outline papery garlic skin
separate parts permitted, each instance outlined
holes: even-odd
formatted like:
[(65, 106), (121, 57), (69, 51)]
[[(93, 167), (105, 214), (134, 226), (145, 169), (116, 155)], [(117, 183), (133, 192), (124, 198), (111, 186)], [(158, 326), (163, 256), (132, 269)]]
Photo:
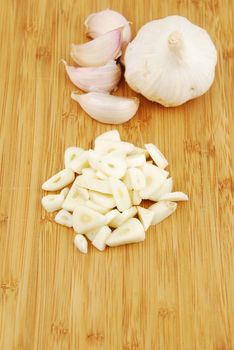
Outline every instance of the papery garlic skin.
[(123, 28), (122, 33), (122, 38), (124, 46), (130, 42), (131, 38), (131, 29), (129, 23), (123, 15), (118, 12), (108, 9), (95, 13), (90, 14), (85, 20), (86, 32), (87, 36), (92, 38), (96, 38), (108, 32), (121, 27)]
[(97, 67), (79, 67), (69, 66), (66, 61), (63, 60), (64, 66), (65, 64), (66, 71), (71, 81), (75, 85), (80, 89), (87, 92), (111, 92), (115, 90), (118, 84), (121, 77), (121, 69), (119, 64), (112, 60), (103, 66)]
[(105, 65), (108, 61), (116, 59), (121, 55), (122, 37), (122, 30), (123, 29), (119, 28), (106, 33), (86, 43), (82, 44), (77, 44), (79, 45), (72, 44), (71, 49), (71, 57), (78, 65), (86, 67), (95, 67)]
[(103, 93), (92, 92), (85, 94), (79, 95), (74, 92), (71, 94), (71, 98), (78, 102), (85, 111), (88, 114), (94, 119), (100, 122), (110, 124), (120, 124), (126, 122), (132, 118), (136, 113), (139, 106), (139, 102), (138, 98), (130, 98), (115, 96)]
[(177, 106), (189, 100), (197, 97), (205, 93), (213, 83), (215, 72), (215, 67), (217, 60), (217, 51), (208, 33), (203, 29), (193, 24), (184, 17), (178, 16), (168, 16), (168, 17), (150, 22), (144, 25), (139, 31), (135, 39), (128, 45), (125, 55), (125, 78), (131, 88), (140, 93), (150, 100), (157, 102), (165, 106)]

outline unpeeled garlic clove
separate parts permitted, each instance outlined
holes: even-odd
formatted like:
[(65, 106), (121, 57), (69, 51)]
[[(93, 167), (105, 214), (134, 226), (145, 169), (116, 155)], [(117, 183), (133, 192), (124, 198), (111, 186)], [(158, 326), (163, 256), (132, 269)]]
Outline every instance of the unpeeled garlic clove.
[(113, 30), (102, 35), (96, 38), (89, 42), (82, 44), (76, 45), (72, 43), (71, 50), (71, 57), (78, 65), (86, 67), (96, 67), (105, 65), (108, 61), (117, 59), (121, 55), (122, 35), (122, 28), (117, 29)]
[(123, 28), (122, 35), (122, 39), (124, 44), (126, 45), (130, 42), (131, 38), (131, 30), (129, 22), (126, 19), (123, 15), (115, 11), (108, 9), (106, 9), (106, 10), (95, 13), (89, 15), (85, 21), (86, 31), (87, 36), (94, 38), (98, 37), (103, 34), (115, 29), (121, 27)]
[(118, 84), (121, 77), (121, 70), (120, 65), (115, 62), (116, 61), (111, 61), (104, 65), (99, 67), (77, 67), (69, 66), (63, 59), (67, 73), (70, 79), (73, 83), (75, 85), (80, 89), (87, 92), (110, 92), (115, 90)]
[(103, 93), (92, 92), (85, 94), (79, 95), (72, 91), (71, 98), (80, 104), (84, 111), (94, 119), (102, 123), (113, 124), (120, 124), (126, 122), (132, 118), (136, 113), (139, 106), (139, 102), (138, 98), (130, 98), (115, 96)]

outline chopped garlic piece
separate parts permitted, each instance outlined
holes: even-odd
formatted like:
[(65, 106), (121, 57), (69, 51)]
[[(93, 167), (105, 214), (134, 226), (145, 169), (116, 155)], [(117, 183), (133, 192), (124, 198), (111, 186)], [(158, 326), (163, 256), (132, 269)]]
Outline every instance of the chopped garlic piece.
[(160, 201), (187, 201), (188, 199), (188, 198), (187, 194), (186, 194), (182, 192), (171, 192), (166, 194), (165, 194), (160, 197), (159, 200)]
[(94, 191), (89, 191), (90, 199), (98, 205), (102, 207), (104, 207), (110, 209), (114, 208), (116, 205), (115, 201), (112, 195), (105, 194)]
[(77, 249), (78, 248), (82, 253), (87, 254), (88, 250), (88, 243), (85, 237), (83, 236), (85, 235), (77, 234), (74, 239), (74, 243)]
[(150, 206), (149, 209), (150, 210), (154, 213), (153, 222), (152, 220), (152, 225), (155, 225), (159, 223), (165, 219), (169, 216), (175, 211), (177, 207), (177, 203), (168, 201), (161, 201)]
[(167, 174), (168, 173), (154, 165), (148, 164), (147, 162), (143, 168), (143, 173), (145, 177), (146, 181), (146, 185), (144, 189), (139, 192), (140, 195), (142, 199), (148, 199), (152, 193), (153, 193), (162, 185), (164, 181), (167, 176)]
[(103, 215), (96, 211), (86, 206), (82, 205), (78, 205), (75, 209), (73, 213), (73, 227), (75, 231), (76, 232), (82, 234), (95, 229), (101, 226), (105, 225), (106, 220), (104, 215)]
[(43, 183), (42, 188), (43, 190), (50, 191), (56, 191), (61, 189), (69, 184), (74, 181), (75, 176), (73, 171), (69, 169), (64, 169), (62, 170), (50, 178), (45, 182)]
[(111, 177), (117, 178), (118, 179), (122, 178), (125, 174), (127, 169), (127, 166), (126, 161), (123, 156), (119, 155), (111, 155), (109, 156), (104, 156), (101, 160), (99, 169), (108, 176)]
[(106, 223), (104, 224), (109, 225), (110, 222), (119, 214), (121, 213), (116, 209), (114, 209), (110, 211), (105, 214), (106, 222)]
[(87, 201), (83, 204), (86, 204), (84, 205), (102, 214), (106, 214), (109, 210), (110, 209), (103, 206), (101, 206), (91, 200), (89, 200)]
[(141, 223), (138, 219), (134, 218), (131, 218), (122, 225), (113, 231), (106, 241), (107, 245), (112, 247), (130, 243), (133, 243), (143, 241), (145, 238), (145, 232), (143, 227)]
[(102, 180), (86, 177), (88, 176), (81, 175), (76, 178), (77, 183), (80, 187), (84, 188), (98, 192), (109, 194), (112, 194), (111, 188), (108, 180)]
[(72, 219), (72, 214), (67, 211), (63, 209), (61, 209), (56, 215), (54, 220), (55, 220), (56, 223), (69, 227), (71, 227), (73, 226)]
[(121, 141), (120, 135), (118, 131), (119, 130), (112, 130), (108, 131), (102, 134), (97, 137), (96, 136), (95, 142), (102, 140), (117, 141)]
[(126, 187), (127, 185), (128, 189), (138, 190), (142, 190), (145, 188), (146, 184), (146, 178), (143, 172), (140, 168), (129, 168), (126, 173), (126, 176), (124, 180), (126, 183)]
[(140, 206), (137, 207), (139, 220), (140, 220), (146, 232), (147, 228), (148, 229), (152, 222), (154, 215), (154, 214), (151, 210), (144, 208)]
[(133, 206), (126, 210), (121, 213), (118, 214), (109, 224), (110, 227), (116, 228), (120, 226), (125, 222), (136, 215), (137, 211), (137, 208)]
[(106, 241), (110, 235), (112, 231), (111, 230), (108, 226), (103, 226), (96, 232), (95, 236), (92, 241), (93, 246), (95, 246), (98, 250), (103, 251), (105, 249), (106, 245)]
[(94, 151), (101, 155), (105, 155), (114, 153), (119, 154), (128, 154), (134, 149), (134, 145), (130, 143), (121, 141), (115, 141), (103, 140), (99, 140), (95, 142), (95, 146)]
[(76, 147), (70, 147), (65, 150), (64, 159), (65, 168), (68, 169), (72, 170), (71, 167), (71, 162), (81, 155), (84, 151), (82, 148)]
[(137, 167), (144, 166), (144, 165), (146, 162), (146, 158), (144, 153), (140, 154), (138, 154), (128, 155), (126, 158), (127, 167), (135, 167), (133, 168)]
[(45, 196), (44, 196), (41, 201), (41, 203), (44, 209), (48, 212), (53, 212), (57, 210), (61, 209), (64, 200), (64, 196), (61, 194), (53, 194)]
[(131, 201), (128, 190), (126, 186), (121, 180), (113, 178), (110, 178), (109, 181), (111, 189), (114, 199), (116, 203), (117, 208), (119, 211), (123, 211), (131, 207)]
[(153, 193), (149, 196), (149, 199), (153, 201), (158, 201), (161, 196), (167, 193), (173, 192), (172, 191), (173, 186), (173, 182), (172, 178), (167, 178), (169, 179), (165, 179), (162, 185)]
[(155, 163), (158, 167), (163, 169), (167, 167), (168, 166), (168, 162), (167, 160), (161, 152), (154, 144), (150, 143), (151, 144), (145, 144), (145, 147), (149, 153), (151, 157)]
[(70, 166), (73, 171), (79, 174), (83, 173), (82, 172), (82, 169), (87, 168), (89, 166), (88, 157), (88, 151), (85, 151), (82, 153), (70, 162)]

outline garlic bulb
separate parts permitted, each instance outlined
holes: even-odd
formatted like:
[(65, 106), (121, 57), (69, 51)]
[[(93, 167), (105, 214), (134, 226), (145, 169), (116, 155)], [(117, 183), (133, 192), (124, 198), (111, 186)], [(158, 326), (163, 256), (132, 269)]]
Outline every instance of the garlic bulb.
[(108, 32), (121, 27), (123, 28), (122, 33), (122, 39), (124, 46), (130, 42), (131, 38), (131, 29), (129, 23), (124, 16), (117, 12), (109, 9), (95, 13), (89, 15), (85, 21), (86, 33), (89, 37), (94, 38), (98, 37)]
[(128, 98), (124, 97), (114, 96), (104, 93), (91, 92), (86, 94), (79, 95), (74, 92), (71, 94), (71, 98), (78, 102), (83, 109), (94, 119), (102, 123), (117, 124), (123, 123), (131, 119), (135, 115), (137, 111), (139, 106), (139, 102), (138, 98)]
[(82, 90), (88, 92), (92, 91), (99, 92), (110, 92), (116, 89), (118, 83), (121, 77), (121, 69), (119, 64), (114, 61), (110, 61), (103, 66), (97, 67), (76, 67), (70, 66), (63, 60), (67, 73), (70, 79), (73, 83), (75, 85)]
[(71, 50), (71, 57), (78, 65), (88, 67), (95, 67), (105, 65), (108, 61), (116, 59), (121, 55), (122, 37), (122, 28), (117, 29), (113, 30), (102, 35), (93, 40), (83, 44), (76, 45), (72, 43)]
[(213, 82), (215, 73), (215, 67), (217, 60), (217, 51), (208, 33), (203, 29), (193, 24), (185, 18), (180, 16), (168, 16), (167, 18), (152, 21), (144, 25), (139, 31), (135, 39), (128, 45), (125, 55), (125, 78), (132, 89), (140, 93), (150, 100), (155, 101), (167, 107), (180, 105), (189, 100), (204, 94), (209, 88)]

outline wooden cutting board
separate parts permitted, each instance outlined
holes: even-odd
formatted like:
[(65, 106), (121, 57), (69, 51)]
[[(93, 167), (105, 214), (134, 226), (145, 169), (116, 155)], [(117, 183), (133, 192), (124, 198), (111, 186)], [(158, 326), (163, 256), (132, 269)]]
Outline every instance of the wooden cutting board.
[[(224, 0), (188, 1), (90, 0), (41, 0), (1, 1), (0, 12), (1, 44), (0, 67), (1, 98), (0, 141), (1, 154), (0, 162), (0, 350), (7, 350), (85, 350), (94, 349), (117, 350), (133, 349), (144, 350), (234, 350), (234, 271), (233, 192), (233, 159), (234, 143), (233, 90), (234, 84), (233, 17), (234, 13), (232, 1)], [(174, 14), (182, 15), (208, 30), (218, 49), (219, 55), (215, 81), (209, 92), (202, 97), (176, 108), (165, 108), (141, 98), (139, 113), (129, 122), (117, 127), (123, 139), (141, 145), (145, 142), (155, 142), (169, 160), (175, 189), (189, 193), (190, 201), (179, 205), (175, 214), (155, 228), (151, 228), (144, 243), (109, 249), (102, 253), (91, 247), (86, 257), (74, 248), (72, 230), (53, 223), (53, 215), (49, 215), (41, 208), (42, 182), (63, 167), (63, 155), (66, 147), (74, 145), (89, 148), (94, 137), (113, 127), (98, 123), (89, 118), (70, 97), (73, 86), (66, 76), (63, 65), (59, 64), (61, 57), (72, 63), (69, 56), (70, 44), (84, 42), (85, 36), (83, 22), (87, 15), (108, 7), (120, 11), (132, 22), (133, 33), (149, 20)], [(128, 96), (137, 95), (122, 82), (117, 94)]]

